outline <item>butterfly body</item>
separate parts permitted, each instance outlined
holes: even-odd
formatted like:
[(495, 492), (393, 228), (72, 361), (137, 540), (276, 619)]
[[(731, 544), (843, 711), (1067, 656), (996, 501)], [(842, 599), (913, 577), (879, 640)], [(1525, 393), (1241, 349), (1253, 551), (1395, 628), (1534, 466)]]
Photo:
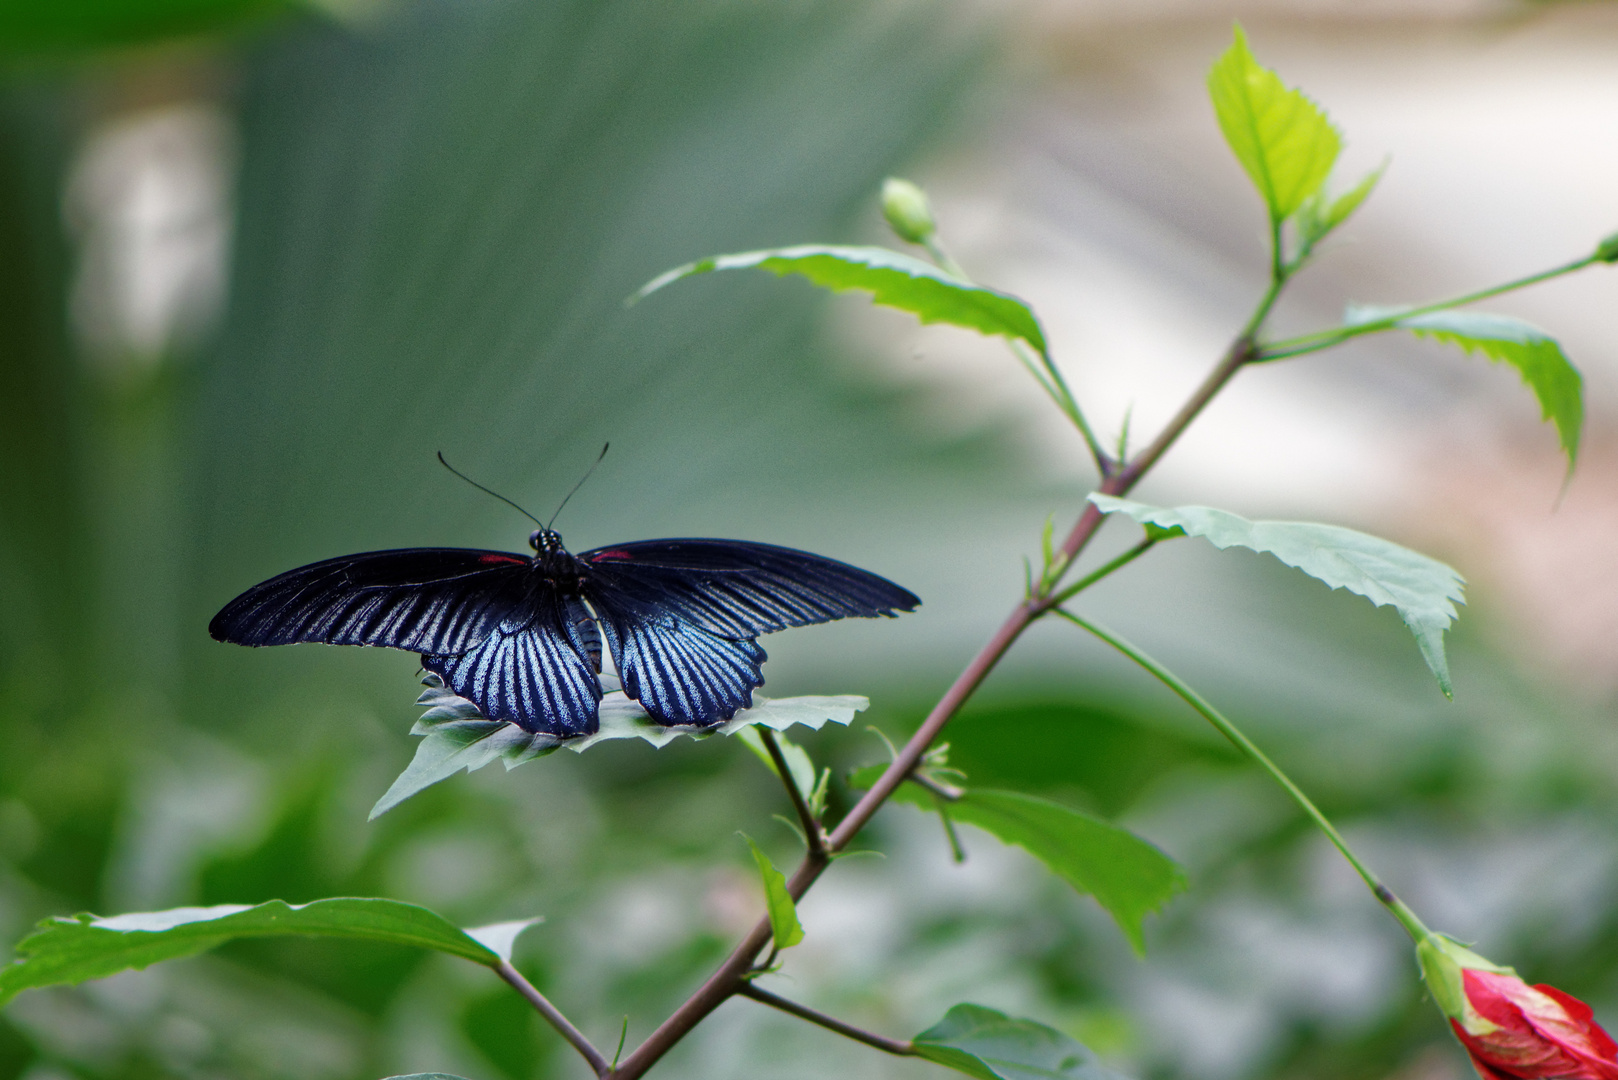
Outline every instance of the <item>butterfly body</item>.
[(711, 727), (749, 705), (766, 656), (755, 637), (784, 628), (848, 617), (890, 616), (919, 606), (919, 598), (886, 579), (840, 562), (788, 548), (730, 540), (670, 539), (623, 544), (572, 555), (555, 531), (542, 527), (529, 536), (533, 556), (471, 549), (406, 549), (356, 554), (300, 567), (255, 586), (225, 606), (209, 625), (214, 639), (252, 646), (313, 642), (383, 646), (420, 653), (423, 665), (490, 717), (564, 739), (597, 731), (603, 644), (610, 650), (625, 691), (663, 725)]

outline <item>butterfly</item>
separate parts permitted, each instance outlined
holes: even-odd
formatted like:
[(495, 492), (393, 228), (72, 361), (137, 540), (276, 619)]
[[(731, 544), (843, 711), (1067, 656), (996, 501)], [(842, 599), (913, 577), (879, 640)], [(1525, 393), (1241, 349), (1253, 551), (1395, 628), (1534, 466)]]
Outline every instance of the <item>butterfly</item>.
[(614, 660), (624, 692), (664, 726), (713, 727), (749, 706), (767, 654), (755, 641), (760, 634), (848, 617), (891, 617), (919, 606), (920, 598), (889, 580), (844, 563), (785, 547), (720, 539), (666, 539), (635, 542), (570, 554), (557, 532), (544, 525), (529, 536), (533, 556), (473, 549), (419, 548), (353, 554), (294, 569), (254, 586), (227, 604), (210, 622), (209, 633), (216, 640), (254, 647), (309, 642), (390, 647), (422, 654), (422, 664), (488, 717), (563, 739), (597, 732), (603, 638)]

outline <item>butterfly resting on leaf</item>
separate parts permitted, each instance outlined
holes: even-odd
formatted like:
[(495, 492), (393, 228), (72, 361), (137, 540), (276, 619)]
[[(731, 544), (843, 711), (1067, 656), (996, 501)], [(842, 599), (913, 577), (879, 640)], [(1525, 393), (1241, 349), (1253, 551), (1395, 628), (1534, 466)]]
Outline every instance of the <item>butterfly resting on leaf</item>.
[(250, 646), (314, 643), (384, 646), (422, 654), (422, 663), (489, 718), (564, 739), (597, 732), (603, 637), (610, 649), (625, 692), (663, 726), (715, 727), (749, 705), (767, 653), (754, 640), (763, 633), (848, 617), (894, 616), (921, 604), (916, 596), (886, 579), (840, 562), (788, 548), (730, 540), (666, 539), (622, 544), (571, 555), (557, 532), (543, 525), (529, 536), (534, 556), (470, 549), (405, 549), (349, 555), (295, 569), (255, 586), (227, 604), (209, 624), (214, 639)]

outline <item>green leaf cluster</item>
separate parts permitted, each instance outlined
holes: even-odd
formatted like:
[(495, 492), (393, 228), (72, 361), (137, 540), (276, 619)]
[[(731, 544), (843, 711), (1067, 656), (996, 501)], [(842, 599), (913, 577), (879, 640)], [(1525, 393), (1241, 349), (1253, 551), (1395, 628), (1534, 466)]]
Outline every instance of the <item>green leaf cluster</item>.
[(1368, 197), (1386, 167), (1374, 170), (1346, 192), (1334, 197), (1326, 193), (1326, 182), (1342, 149), (1342, 135), (1317, 104), (1298, 90), (1286, 86), (1274, 71), (1260, 65), (1248, 47), (1246, 36), (1238, 24), (1232, 44), (1211, 68), (1206, 82), (1218, 123), (1230, 148), (1263, 199), (1278, 238), (1282, 222), (1293, 220), (1298, 246), (1292, 266), (1306, 259), (1316, 244), (1346, 220)]

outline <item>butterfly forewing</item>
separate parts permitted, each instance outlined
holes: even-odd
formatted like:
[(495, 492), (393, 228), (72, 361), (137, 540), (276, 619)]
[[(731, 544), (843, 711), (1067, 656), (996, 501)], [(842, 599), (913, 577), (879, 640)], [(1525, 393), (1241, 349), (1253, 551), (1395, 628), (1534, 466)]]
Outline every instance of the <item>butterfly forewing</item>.
[(498, 624), (524, 605), (530, 576), (528, 559), (507, 553), (462, 549), (408, 549), (358, 554), (320, 562), (279, 575), (246, 591), (220, 610), (208, 627), (214, 639), (252, 646), (308, 642), (384, 646), (425, 653), (450, 654), (465, 652), (486, 639)]
[(850, 617), (893, 616), (898, 610), (911, 611), (921, 602), (914, 594), (877, 575), (843, 563), (801, 551), (770, 545), (711, 539), (668, 539), (624, 544), (585, 552), (579, 558), (591, 568), (585, 594), (598, 608), (619, 598), (674, 614), (718, 635), (738, 639), (803, 625)]

